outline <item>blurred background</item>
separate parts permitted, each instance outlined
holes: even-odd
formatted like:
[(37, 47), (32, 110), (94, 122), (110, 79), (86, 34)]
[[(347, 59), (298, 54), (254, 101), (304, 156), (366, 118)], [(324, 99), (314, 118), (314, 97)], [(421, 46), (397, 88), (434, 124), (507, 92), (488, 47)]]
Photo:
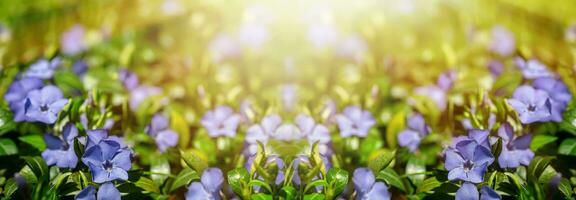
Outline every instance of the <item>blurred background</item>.
[[(13, 77), (16, 72), (37, 59), (62, 55), (66, 58), (85, 60), (92, 71), (84, 81), (99, 81), (95, 77), (111, 75), (101, 71), (127, 68), (136, 72), (143, 82), (167, 88), (168, 93), (184, 103), (200, 96), (209, 100), (199, 102), (206, 106), (229, 103), (238, 104), (240, 97), (267, 101), (267, 105), (300, 105), (292, 102), (309, 102), (333, 96), (344, 105), (348, 103), (373, 104), (367, 96), (390, 95), (395, 99), (401, 99), (417, 86), (433, 84), (440, 73), (454, 69), (460, 71), (456, 90), (477, 90), (499, 81), (491, 75), (489, 64), (495, 60), (507, 68), (513, 67), (512, 52), (527, 58), (537, 58), (561, 75), (575, 93), (576, 84), (573, 78), (576, 35), (576, 0), (511, 0), (507, 1), (403, 0), (324, 1), (320, 0), (281, 1), (167, 0), (124, 0), (120, 1), (98, 0), (75, 1), (69, 0), (39, 0), (15, 1), (1, 0), (0, 5), (0, 63), (3, 77)], [(504, 85), (519, 78), (510, 78), (495, 84)], [(94, 82), (93, 86), (105, 90), (106, 86)], [(6, 84), (11, 79), (0, 79)]]

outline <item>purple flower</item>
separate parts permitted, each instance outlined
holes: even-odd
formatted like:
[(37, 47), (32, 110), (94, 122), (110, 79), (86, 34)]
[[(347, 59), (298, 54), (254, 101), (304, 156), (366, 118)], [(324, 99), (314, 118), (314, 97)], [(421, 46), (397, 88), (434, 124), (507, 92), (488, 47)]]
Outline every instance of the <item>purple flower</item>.
[(95, 129), (93, 130), (87, 130), (88, 141), (87, 139), (86, 144), (86, 149), (87, 149), (99, 144), (104, 141), (112, 141), (118, 143), (122, 149), (126, 149), (128, 148), (126, 144), (124, 142), (122, 138), (115, 136), (108, 136), (108, 133), (106, 129)]
[(129, 150), (122, 148), (119, 143), (111, 140), (104, 140), (98, 144), (87, 149), (82, 158), (83, 163), (89, 167), (91, 172), (93, 181), (97, 183), (102, 183), (117, 180), (128, 180), (128, 175), (127, 171), (131, 169), (131, 153)]
[(496, 53), (502, 56), (508, 56), (512, 54), (516, 49), (516, 44), (514, 36), (514, 34), (505, 28), (501, 26), (495, 26), (492, 30), (492, 41), (489, 47), (491, 51)]
[(450, 90), (453, 86), (453, 85), (457, 78), (457, 72), (453, 70), (450, 70), (446, 72), (441, 74), (438, 78), (437, 82), (438, 88), (439, 86), (442, 90), (446, 91)]
[(62, 35), (60, 39), (60, 44), (62, 52), (67, 55), (73, 55), (81, 52), (85, 50), (86, 49), (86, 45), (84, 42), (84, 36), (85, 32), (84, 27), (78, 24), (65, 31)]
[(96, 189), (91, 185), (89, 185), (85, 188), (75, 196), (75, 200), (96, 200)]
[(59, 113), (68, 102), (68, 99), (64, 99), (61, 90), (54, 86), (51, 85), (43, 87), (42, 89), (33, 90), (28, 93), (25, 104), (25, 114), (27, 121), (31, 121), (40, 122), (47, 124), (53, 124), (57, 119)]
[(78, 60), (74, 62), (72, 66), (72, 70), (76, 75), (80, 76), (84, 76), (87, 72), (89, 68), (88, 64), (83, 60)]
[(456, 200), (500, 200), (501, 198), (502, 197), (488, 186), (486, 186), (486, 185), (482, 187), (480, 193), (478, 191), (475, 185), (471, 183), (466, 182), (462, 184), (462, 186), (457, 190), (456, 195)]
[(45, 59), (41, 59), (31, 65), (23, 75), (23, 77), (27, 77), (43, 79), (43, 80), (47, 79), (51, 79), (53, 77), (55, 70), (61, 63), (61, 62), (60, 58), (55, 58), (50, 61), (49, 61)]
[(539, 78), (534, 80), (533, 85), (535, 89), (542, 90), (547, 92), (550, 98), (551, 108), (551, 115), (549, 119), (551, 121), (559, 122), (563, 120), (562, 115), (567, 105), (570, 101), (572, 97), (570, 92), (568, 88), (560, 79), (548, 78)]
[(145, 132), (152, 137), (153, 137), (160, 151), (163, 152), (169, 147), (173, 147), (176, 146), (179, 137), (177, 133), (169, 129), (169, 122), (167, 118), (159, 114), (154, 115), (150, 124), (146, 127)]
[(491, 148), (490, 143), (489, 133), (491, 133), (487, 130), (475, 129), (470, 129), (467, 136), (460, 136), (453, 138), (452, 143), (449, 148), (455, 149), (457, 144), (463, 141), (473, 141), (478, 144), (488, 149), (490, 149)]
[(75, 197), (76, 200), (120, 200), (121, 198), (120, 192), (118, 190), (114, 185), (114, 184), (110, 182), (106, 182), (99, 187), (97, 195), (93, 186), (89, 185), (80, 192)]
[(78, 135), (78, 129), (71, 123), (69, 123), (64, 126), (62, 133), (62, 137), (57, 137), (53, 135), (47, 134), (44, 135), (44, 139), (48, 148), (42, 152), (42, 157), (46, 162), (48, 166), (55, 165), (61, 168), (75, 168), (77, 165), (78, 159), (74, 150), (74, 140)]
[(500, 155), (498, 159), (498, 162), (501, 168), (516, 168), (521, 165), (528, 166), (534, 156), (534, 154), (529, 148), (532, 138), (532, 134), (526, 134), (519, 137), (514, 137), (514, 132), (512, 128), (509, 124), (505, 123), (498, 130), (498, 134), (502, 139), (502, 150)]
[(4, 96), (5, 101), (9, 104), (10, 108), (14, 114), (14, 121), (19, 122), (26, 120), (25, 111), (25, 99), (30, 91), (36, 90), (42, 88), (43, 84), (42, 80), (35, 78), (22, 78), (22, 79), (14, 81), (8, 88)]
[(281, 89), (281, 93), (282, 103), (285, 109), (289, 111), (293, 109), (296, 103), (297, 99), (297, 89), (295, 85), (291, 84), (285, 84), (287, 85), (283, 85)]
[(533, 79), (547, 77), (552, 77), (554, 76), (547, 68), (544, 64), (539, 61), (535, 59), (524, 60), (523, 58), (517, 57), (514, 60), (517, 66), (522, 72), (524, 78), (527, 79)]
[(362, 61), (362, 59), (364, 59), (365, 54), (368, 50), (368, 46), (364, 40), (360, 37), (356, 35), (352, 35), (344, 38), (338, 45), (336, 50), (336, 54), (339, 56), (350, 59), (358, 63)]
[(371, 127), (375, 125), (375, 121), (370, 112), (366, 110), (364, 110), (357, 106), (349, 106), (344, 109), (343, 113), (336, 116), (336, 120), (338, 124), (340, 131), (340, 135), (345, 138), (351, 136), (366, 137)]
[(317, 124), (312, 117), (303, 114), (299, 114), (295, 119), (295, 123), (299, 128), (301, 133), (307, 137), (309, 144), (313, 144), (318, 141), (320, 153), (324, 154), (328, 153), (329, 149), (328, 148), (328, 144), (331, 140), (330, 135), (328, 128), (321, 124)]
[(414, 93), (419, 96), (424, 96), (431, 99), (437, 106), (440, 111), (444, 111), (446, 108), (447, 96), (446, 91), (439, 87), (435, 85), (431, 85), (431, 86), (418, 87), (414, 89)]
[(460, 180), (475, 183), (481, 183), (488, 166), (494, 161), (494, 159), (489, 149), (479, 144), (472, 140), (466, 140), (458, 143), (455, 149), (447, 149), (445, 155), (446, 158), (445, 163), (445, 168), (449, 171), (448, 178), (450, 180)]
[(426, 123), (422, 115), (417, 113), (413, 115), (406, 120), (408, 127), (403, 131), (398, 134), (397, 138), (400, 146), (409, 148), (411, 152), (415, 151), (424, 137), (430, 133), (431, 129)]
[(214, 62), (220, 62), (226, 59), (235, 57), (239, 55), (240, 51), (239, 45), (236, 40), (235, 40), (231, 37), (228, 35), (224, 34), (220, 34), (217, 36), (209, 42), (208, 48), (212, 55)]
[(203, 173), (200, 182), (194, 182), (190, 185), (186, 194), (186, 200), (216, 200), (220, 199), (219, 192), (224, 181), (223, 173), (220, 169), (216, 168), (207, 168)]
[(513, 94), (512, 99), (507, 99), (508, 104), (510, 104), (518, 114), (522, 123), (527, 124), (540, 121), (547, 121), (551, 115), (551, 111), (552, 107), (550, 99), (546, 91), (535, 89), (532, 86), (524, 85), (519, 87), (515, 90)]
[(139, 81), (137, 75), (125, 69), (121, 69), (119, 72), (119, 79), (122, 83), (125, 88), (129, 90), (133, 90), (134, 89), (139, 85)]
[(159, 95), (162, 91), (160, 88), (147, 86), (139, 86), (131, 90), (130, 94), (129, 105), (130, 103), (130, 108), (132, 111), (136, 111), (141, 103), (148, 98), (152, 96)]
[(292, 141), (299, 140), (305, 137), (304, 133), (296, 126), (292, 124), (281, 124), (275, 131), (270, 134), (270, 137), (277, 140), (286, 141)]
[(233, 137), (236, 135), (236, 131), (239, 123), (240, 123), (241, 117), (239, 114), (234, 113), (233, 109), (227, 106), (220, 106), (205, 113), (201, 121), (201, 123), (207, 130), (210, 137), (218, 137), (222, 136)]
[(501, 75), (504, 71), (504, 64), (501, 62), (497, 60), (490, 60), (487, 65), (487, 67), (493, 76), (497, 76)]
[(255, 124), (248, 128), (245, 140), (249, 144), (248, 150), (250, 154), (256, 153), (256, 147), (257, 141), (261, 142), (265, 144), (273, 133), (279, 127), (282, 122), (282, 118), (278, 115), (274, 114), (266, 116), (262, 119), (260, 124)]
[(375, 176), (370, 169), (366, 168), (357, 168), (353, 174), (353, 183), (357, 193), (355, 198), (358, 200), (380, 199), (385, 200), (390, 199), (390, 195), (388, 191), (388, 187), (382, 182), (376, 182)]

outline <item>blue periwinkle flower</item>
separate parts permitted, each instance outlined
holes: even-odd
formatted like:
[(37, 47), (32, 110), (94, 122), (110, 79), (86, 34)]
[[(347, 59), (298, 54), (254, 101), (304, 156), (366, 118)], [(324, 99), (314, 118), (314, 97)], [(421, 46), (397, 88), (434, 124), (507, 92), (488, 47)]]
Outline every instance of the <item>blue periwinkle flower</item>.
[(562, 121), (562, 115), (567, 105), (571, 100), (572, 96), (567, 86), (559, 79), (547, 77), (545, 78), (539, 78), (534, 80), (533, 85), (535, 89), (542, 90), (547, 92), (550, 98), (551, 107), (552, 107), (551, 111), (551, 115), (548, 121), (553, 121), (558, 122)]
[(136, 111), (141, 103), (148, 98), (162, 93), (162, 89), (157, 87), (145, 86), (139, 86), (135, 88), (130, 90), (129, 104), (132, 111)]
[(118, 74), (119, 78), (123, 85), (127, 90), (132, 90), (136, 88), (139, 85), (139, 81), (137, 75), (130, 71), (126, 69), (121, 69)]
[(220, 199), (219, 192), (224, 181), (223, 173), (220, 169), (216, 168), (207, 168), (203, 173), (200, 182), (194, 182), (188, 187), (188, 191), (186, 194), (186, 200), (216, 200)]
[(553, 74), (549, 71), (545, 65), (538, 60), (536, 59), (532, 59), (526, 60), (522, 58), (518, 57), (513, 60), (521, 71), (525, 79), (533, 79), (547, 77), (553, 77)]
[(340, 130), (340, 134), (343, 138), (353, 136), (361, 137), (365, 137), (368, 135), (368, 131), (375, 125), (375, 121), (370, 112), (361, 108), (357, 106), (349, 106), (344, 109), (343, 113), (337, 115), (336, 118), (337, 123)]
[(478, 191), (475, 185), (471, 183), (466, 182), (462, 184), (462, 186), (457, 190), (456, 195), (456, 200), (500, 200), (501, 196), (489, 187), (485, 185), (481, 189), (480, 194)]
[(86, 45), (84, 41), (85, 30), (84, 30), (83, 26), (82, 26), (78, 24), (72, 27), (63, 33), (62, 34), (60, 40), (60, 45), (62, 53), (66, 54), (67, 55), (74, 55), (83, 51), (86, 49)]
[(498, 159), (498, 162), (501, 168), (516, 168), (521, 165), (528, 166), (531, 161), (534, 157), (534, 152), (529, 148), (532, 138), (532, 134), (527, 134), (517, 137), (514, 136), (514, 132), (512, 128), (509, 124), (505, 123), (498, 130), (498, 134), (502, 140), (502, 150), (500, 155)]
[(25, 116), (27, 117), (27, 121), (31, 121), (40, 122), (47, 124), (53, 124), (57, 119), (59, 113), (68, 102), (69, 100), (64, 98), (62, 93), (60, 89), (52, 85), (48, 85), (40, 89), (34, 90), (29, 92), (25, 101)]
[(385, 183), (381, 182), (376, 182), (375, 176), (370, 169), (366, 168), (357, 168), (353, 174), (353, 182), (356, 192), (357, 192), (356, 197), (357, 200), (390, 200), (391, 196)]
[(495, 26), (492, 30), (492, 40), (489, 49), (493, 52), (494, 52), (502, 56), (508, 56), (512, 54), (513, 54), (516, 49), (516, 42), (514, 36), (514, 34), (505, 28), (501, 26)]
[(450, 180), (460, 180), (475, 183), (481, 183), (488, 166), (495, 160), (489, 149), (472, 140), (466, 140), (458, 143), (455, 149), (450, 149), (446, 150), (445, 155), (446, 159), (445, 164), (445, 168), (449, 171), (448, 178)]
[(220, 106), (211, 111), (206, 112), (201, 121), (201, 123), (207, 130), (210, 137), (221, 137), (219, 136), (233, 137), (236, 135), (236, 131), (241, 119), (241, 116), (233, 111), (233, 109), (227, 106)]
[(547, 121), (551, 115), (552, 105), (548, 93), (542, 90), (534, 89), (532, 86), (524, 85), (519, 87), (515, 90), (513, 94), (512, 99), (507, 99), (507, 101), (518, 114), (522, 123), (527, 124), (540, 121)]
[(45, 80), (46, 79), (51, 79), (53, 76), (56, 69), (61, 63), (61, 59), (57, 57), (49, 61), (49, 60), (45, 59), (41, 59), (30, 65), (30, 66), (25, 73), (24, 71), (23, 77), (28, 77), (41, 79)]
[(75, 197), (76, 200), (120, 200), (121, 196), (119, 190), (115, 187), (113, 183), (109, 182), (107, 182), (99, 186), (97, 194), (95, 190), (96, 190), (93, 186), (89, 185), (80, 192)]
[(318, 146), (320, 153), (324, 154), (328, 153), (329, 149), (328, 144), (331, 140), (329, 131), (327, 127), (321, 124), (317, 124), (312, 117), (303, 114), (299, 114), (295, 119), (295, 123), (299, 128), (301, 133), (307, 137), (309, 144), (313, 144), (317, 142), (320, 144)]
[(42, 158), (46, 161), (47, 165), (55, 165), (61, 168), (75, 168), (77, 165), (78, 159), (74, 150), (74, 140), (78, 135), (78, 129), (71, 123), (69, 123), (64, 126), (62, 133), (62, 137), (57, 137), (53, 135), (47, 134), (44, 135), (44, 139), (46, 143), (47, 147), (42, 153)]
[(112, 141), (118, 143), (122, 149), (126, 149), (128, 148), (126, 144), (124, 142), (123, 138), (122, 138), (115, 136), (110, 136), (108, 135), (108, 131), (105, 129), (95, 129), (91, 130), (86, 130), (87, 134), (86, 149), (99, 144), (104, 141)]
[(420, 143), (423, 138), (430, 133), (431, 129), (426, 123), (422, 115), (417, 113), (409, 117), (406, 121), (407, 125), (407, 129), (406, 129), (398, 134), (398, 141), (399, 145), (403, 147), (407, 147), (412, 153), (416, 150)]
[(446, 90), (445, 90), (440, 87), (436, 85), (432, 85), (428, 86), (418, 87), (414, 89), (414, 94), (418, 95), (419, 96), (423, 96), (428, 98), (434, 102), (440, 111), (444, 111), (446, 109), (447, 103), (447, 95)]
[(452, 143), (449, 148), (455, 149), (457, 144), (463, 141), (473, 141), (477, 144), (489, 149), (491, 148), (490, 143), (489, 133), (491, 133), (487, 130), (475, 129), (470, 129), (467, 136), (460, 136), (453, 138)]
[(282, 118), (279, 115), (273, 114), (265, 117), (261, 120), (260, 124), (255, 124), (248, 128), (246, 135), (245, 140), (248, 144), (248, 150), (250, 154), (256, 153), (257, 145), (256, 145), (258, 141), (265, 144), (267, 143), (273, 133), (275, 132), (282, 122)]
[(153, 137), (160, 151), (164, 152), (167, 148), (176, 146), (179, 137), (177, 133), (169, 129), (169, 123), (168, 119), (160, 114), (155, 114), (152, 119), (151, 124), (146, 127), (145, 132), (152, 137)]
[(42, 80), (35, 78), (22, 78), (11, 83), (6, 92), (4, 96), (5, 101), (8, 103), (11, 110), (14, 114), (14, 121), (19, 122), (26, 120), (25, 111), (25, 100), (29, 92), (35, 90), (42, 88), (44, 85)]
[(128, 175), (127, 171), (131, 168), (131, 153), (129, 150), (121, 148), (120, 143), (110, 140), (105, 140), (87, 149), (82, 159), (83, 163), (89, 166), (92, 176), (93, 181), (97, 183), (102, 183), (117, 180), (128, 180)]

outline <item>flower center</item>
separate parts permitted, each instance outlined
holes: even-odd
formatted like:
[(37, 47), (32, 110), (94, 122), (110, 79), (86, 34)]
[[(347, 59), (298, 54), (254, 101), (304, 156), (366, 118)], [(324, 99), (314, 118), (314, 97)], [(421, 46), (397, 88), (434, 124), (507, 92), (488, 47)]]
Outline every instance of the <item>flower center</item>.
[(44, 112), (48, 111), (49, 109), (48, 105), (44, 104), (45, 105), (41, 105), (40, 108), (41, 111)]
[(529, 110), (527, 111), (534, 112), (536, 110), (536, 106), (534, 104), (530, 104), (527, 109)]
[(474, 163), (470, 160), (466, 160), (463, 165), (464, 171), (467, 172), (471, 171), (474, 166)]
[(104, 169), (108, 172), (111, 172), (113, 167), (113, 163), (109, 160), (105, 160), (107, 161), (103, 161), (105, 162), (102, 164)]

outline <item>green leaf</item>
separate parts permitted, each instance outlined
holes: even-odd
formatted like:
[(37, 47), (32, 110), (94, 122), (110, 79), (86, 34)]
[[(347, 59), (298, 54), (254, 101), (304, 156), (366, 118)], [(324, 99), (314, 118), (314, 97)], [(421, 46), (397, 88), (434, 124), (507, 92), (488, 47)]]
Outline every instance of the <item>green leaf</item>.
[(527, 175), (529, 180), (537, 181), (546, 168), (550, 163), (553, 158), (554, 157), (548, 157), (536, 156), (531, 162), (528, 167)]
[(252, 194), (250, 199), (253, 200), (271, 200), (273, 199), (271, 195), (262, 193), (258, 193), (256, 194)]
[(386, 141), (388, 145), (388, 147), (393, 148), (397, 147), (397, 134), (404, 129), (405, 125), (406, 115), (404, 111), (400, 110), (392, 117), (387, 127), (386, 134)]
[(24, 159), (26, 162), (27, 166), (29, 166), (32, 171), (36, 176), (38, 179), (39, 180), (47, 180), (49, 177), (49, 171), (47, 166), (44, 160), (40, 157), (24, 157)]
[(17, 191), (18, 187), (18, 186), (14, 178), (11, 178), (7, 180), (4, 186), (4, 188), (2, 192), (4, 194), (4, 198), (6, 199), (10, 199), (11, 196)]
[(170, 169), (170, 165), (166, 157), (161, 156), (156, 159), (152, 159), (151, 162), (150, 172), (152, 172), (150, 176), (156, 185), (162, 185), (165, 180), (167, 179), (169, 174), (171, 174)]
[(535, 135), (530, 145), (530, 149), (534, 151), (536, 151), (547, 144), (554, 142), (558, 139), (557, 138), (556, 136), (546, 135)]
[(377, 174), (376, 179), (385, 181), (387, 184), (388, 185), (395, 187), (401, 190), (402, 191), (406, 191), (406, 189), (402, 180), (398, 174), (391, 168), (387, 168), (383, 170), (382, 170)]
[(144, 190), (149, 192), (160, 193), (160, 191), (159, 189), (154, 183), (151, 179), (144, 177), (140, 177), (140, 179), (134, 184), (138, 187)]
[(381, 149), (374, 152), (369, 156), (368, 163), (368, 167), (374, 172), (378, 172), (383, 169), (387, 167), (393, 160), (395, 155), (395, 151), (391, 151), (386, 149)]
[(248, 184), (249, 186), (250, 187), (255, 186), (259, 186), (265, 188), (268, 192), (272, 192), (272, 190), (270, 186), (270, 185), (265, 182), (261, 180), (255, 179), (251, 180), (250, 180)]
[(558, 190), (563, 194), (566, 199), (571, 199), (571, 198), (573, 194), (572, 188), (569, 180), (563, 177), (558, 186)]
[(170, 192), (171, 192), (181, 187), (189, 184), (193, 181), (196, 180), (200, 180), (200, 177), (197, 172), (190, 168), (184, 168), (176, 177), (173, 182), (171, 186)]
[(438, 181), (436, 177), (432, 177), (425, 179), (417, 188), (416, 193), (422, 193), (431, 191), (438, 187), (439, 187), (443, 184), (439, 181)]
[(348, 181), (349, 176), (348, 172), (342, 169), (338, 168), (333, 168), (328, 171), (328, 172), (326, 176), (326, 180), (327, 180), (329, 187), (330, 194), (329, 195), (327, 194), (328, 198), (336, 197), (337, 196), (346, 188)]
[(13, 121), (13, 117), (11, 112), (10, 111), (6, 109), (0, 108), (0, 136), (5, 134), (6, 133), (15, 129), (17, 125), (16, 122)]
[(54, 77), (54, 81), (57, 86), (61, 89), (62, 89), (64, 93), (71, 93), (74, 89), (83, 90), (84, 87), (82, 82), (78, 77), (77, 75), (71, 72), (66, 71), (62, 71), (60, 72), (55, 74)]
[(564, 155), (576, 156), (576, 138), (570, 138), (563, 141), (558, 149), (558, 153)]
[(328, 182), (327, 184), (326, 180), (320, 179), (313, 181), (307, 184), (304, 190), (305, 193), (309, 191), (308, 190), (314, 187), (321, 186), (324, 188), (326, 188), (328, 186)]
[(18, 152), (17, 146), (15, 144), (11, 139), (7, 139), (0, 139), (0, 156), (13, 155), (17, 154)]
[(499, 136), (495, 144), (492, 145), (491, 152), (493, 156), (497, 158), (499, 157), (502, 150), (502, 140)]
[(69, 176), (73, 173), (71, 172), (66, 172), (61, 174), (60, 174), (55, 177), (51, 182), (51, 185), (56, 189), (58, 189), (60, 186), (61, 185), (67, 181)]
[(250, 191), (248, 185), (250, 181), (250, 177), (249, 173), (245, 168), (241, 167), (242, 168), (237, 168), (228, 172), (227, 174), (228, 182), (233, 191), (238, 195), (245, 198), (248, 197)]
[(172, 130), (173, 130), (178, 133), (179, 137), (179, 142), (178, 146), (182, 148), (184, 148), (188, 146), (190, 142), (190, 136), (191, 136), (189, 127), (185, 119), (180, 113), (176, 111), (172, 111), (170, 117), (171, 124)]
[(182, 149), (180, 152), (182, 160), (185, 162), (187, 166), (201, 173), (208, 167), (208, 161), (205, 154), (203, 152), (193, 149), (189, 149), (184, 151)]
[(26, 165), (21, 169), (19, 173), (23, 177), (27, 184), (33, 184), (38, 183), (38, 179), (34, 172), (32, 171), (30, 167)]
[[(425, 161), (423, 158), (415, 156), (411, 156), (413, 157), (410, 157), (407, 163), (406, 170), (406, 174), (417, 174), (422, 173), (426, 171)], [(423, 174), (419, 175), (415, 175), (407, 177), (412, 181), (413, 185), (418, 185), (424, 180), (425, 176), (426, 175)]]
[(323, 194), (317, 193), (312, 193), (314, 194), (309, 194), (304, 196), (304, 200), (325, 200), (326, 198)]
[(41, 151), (45, 150), (46, 146), (46, 145), (42, 136), (38, 135), (25, 135), (27, 136), (22, 136), (18, 138), (21, 141), (25, 143), (29, 144), (34, 147), (40, 151)]
[(279, 193), (279, 196), (285, 200), (295, 200), (297, 195), (297, 191), (294, 187), (290, 186), (286, 186), (282, 188)]

